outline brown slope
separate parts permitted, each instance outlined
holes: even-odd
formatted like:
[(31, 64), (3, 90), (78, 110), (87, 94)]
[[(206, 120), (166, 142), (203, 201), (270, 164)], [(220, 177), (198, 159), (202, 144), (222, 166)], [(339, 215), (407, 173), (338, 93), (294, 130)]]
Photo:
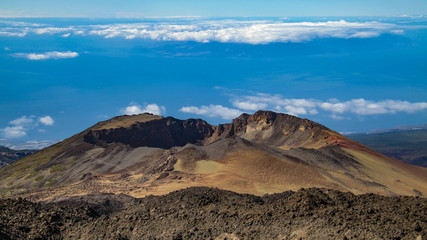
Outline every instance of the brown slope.
[(260, 111), (252, 115), (244, 114), (229, 124), (212, 126), (199, 119), (180, 120), (169, 117), (165, 118), (147, 114), (117, 117), (100, 123), (64, 141), (24, 159), (0, 171), (1, 180), (0, 184), (3, 195), (18, 194), (30, 196), (34, 199), (44, 199), (101, 192), (125, 193), (137, 197), (153, 194), (163, 194), (191, 186), (206, 186), (259, 195), (311, 187), (329, 188), (360, 193), (372, 192), (387, 195), (416, 195), (427, 196), (427, 171), (423, 168), (414, 167), (386, 157), (323, 126), (309, 120), (272, 112)]

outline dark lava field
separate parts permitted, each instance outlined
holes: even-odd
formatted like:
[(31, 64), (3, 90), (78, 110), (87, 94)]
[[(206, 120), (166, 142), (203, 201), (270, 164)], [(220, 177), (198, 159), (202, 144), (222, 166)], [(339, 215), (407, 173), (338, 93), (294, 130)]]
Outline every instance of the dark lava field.
[(427, 239), (427, 198), (402, 196), (388, 197), (372, 194), (356, 195), (333, 190), (309, 189), (302, 189), (296, 192), (289, 191), (278, 194), (265, 195), (261, 197), (204, 187), (196, 187), (178, 191), (162, 196), (153, 196), (137, 199), (124, 195), (102, 194), (68, 198), (46, 203), (36, 203), (21, 199), (0, 199), (0, 239), (180, 239), (418, 239)]

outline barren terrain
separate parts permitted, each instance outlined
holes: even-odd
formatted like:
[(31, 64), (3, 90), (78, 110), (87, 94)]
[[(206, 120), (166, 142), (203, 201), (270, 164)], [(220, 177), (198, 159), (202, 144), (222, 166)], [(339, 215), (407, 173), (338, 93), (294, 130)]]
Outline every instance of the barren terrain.
[(243, 114), (228, 124), (213, 126), (200, 119), (181, 120), (170, 117), (165, 118), (149, 114), (116, 117), (98, 124), (57, 144), (17, 161), (13, 164), (0, 170), (0, 196), (18, 196), (37, 201), (45, 201), (63, 197), (105, 193), (126, 194), (135, 197), (143, 197), (149, 195), (163, 195), (173, 191), (195, 186), (213, 187), (243, 193), (261, 195), (313, 187), (333, 189), (351, 192), (357, 194), (372, 193), (390, 196), (400, 195), (427, 196), (427, 169), (410, 165), (383, 155), (363, 145), (353, 141), (317, 123), (285, 114), (264, 111), (260, 111), (252, 115)]
[(425, 239), (427, 235), (427, 199), (407, 196), (388, 197), (371, 194), (356, 195), (333, 190), (305, 189), (295, 192), (286, 192), (262, 196), (262, 197), (203, 187), (198, 187), (177, 191), (164, 196), (150, 196), (140, 199), (122, 195), (105, 194), (59, 199), (49, 203), (33, 203), (22, 199), (12, 200), (0, 200), (0, 239), (7, 239), (302, 239)]

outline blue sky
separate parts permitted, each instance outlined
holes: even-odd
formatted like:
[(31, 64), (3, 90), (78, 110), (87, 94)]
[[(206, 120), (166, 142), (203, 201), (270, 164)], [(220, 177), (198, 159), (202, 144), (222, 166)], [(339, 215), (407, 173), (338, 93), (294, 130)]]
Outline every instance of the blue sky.
[[(427, 122), (427, 18), (422, 16), (377, 17), (190, 17), (130, 19), (114, 18), (0, 18), (0, 145), (41, 147), (79, 132), (100, 121), (119, 115), (147, 112), (180, 118), (203, 118), (212, 124), (225, 123), (244, 112), (252, 113), (259, 109), (270, 110), (291, 114), (316, 121), (340, 132), (358, 132), (389, 128), (400, 125), (415, 125)], [(160, 9), (147, 5), (151, 15), (170, 15)], [(56, 6), (40, 2), (40, 8), (48, 12)], [(2, 5), (1, 9), (20, 10), (9, 3)], [(260, 7), (260, 14), (267, 15), (269, 8)], [(115, 4), (105, 5), (113, 13)], [(236, 15), (246, 15), (243, 11), (236, 11)], [(176, 15), (191, 15), (178, 11)], [(78, 1), (70, 7), (78, 8)], [(420, 1), (418, 10), (425, 6)]]
[(427, 2), (423, 0), (324, 0), (270, 0), (266, 1), (252, 0), (218, 0), (212, 1), (190, 0), (161, 0), (157, 1), (145, 0), (128, 0), (124, 1), (108, 0), (76, 0), (72, 1), (58, 0), (20, 0), (8, 1), (2, 0), (0, 7), (0, 16), (12, 17), (21, 16), (68, 17), (100, 17), (104, 18), (119, 17), (188, 16), (217, 17), (236, 17), (273, 16), (277, 17), (284, 16), (385, 16), (416, 15), (422, 15), (427, 13)]

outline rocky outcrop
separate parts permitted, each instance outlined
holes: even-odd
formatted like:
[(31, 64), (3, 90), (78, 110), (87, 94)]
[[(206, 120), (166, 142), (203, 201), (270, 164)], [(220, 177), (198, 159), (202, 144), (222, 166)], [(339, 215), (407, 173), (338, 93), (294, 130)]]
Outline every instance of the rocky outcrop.
[(144, 146), (168, 149), (174, 146), (183, 146), (189, 143), (195, 144), (201, 142), (206, 138), (211, 136), (214, 131), (213, 127), (203, 120), (197, 119), (179, 120), (168, 116), (167, 118), (154, 120), (146, 122), (138, 122), (126, 128), (124, 127), (105, 129), (96, 129), (88, 131), (84, 136), (84, 140), (89, 143), (105, 147), (107, 145), (111, 143), (121, 143), (135, 148)]
[(285, 114), (266, 111), (259, 111), (251, 115), (247, 115), (242, 118), (235, 119), (232, 124), (235, 125), (236, 133), (238, 136), (251, 141), (262, 144), (279, 147), (285, 146), (288, 148), (304, 147), (313, 148), (326, 145), (326, 139), (335, 133), (331, 130), (319, 124), (312, 121)]

